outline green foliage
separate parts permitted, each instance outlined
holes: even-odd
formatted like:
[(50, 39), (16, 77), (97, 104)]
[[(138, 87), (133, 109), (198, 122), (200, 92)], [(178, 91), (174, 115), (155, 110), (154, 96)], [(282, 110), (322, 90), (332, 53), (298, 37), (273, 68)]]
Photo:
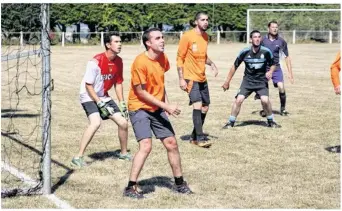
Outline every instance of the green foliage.
[[(66, 26), (82, 22), (88, 24), (91, 31), (142, 31), (150, 27), (157, 27), (161, 28), (162, 24), (166, 24), (174, 26), (175, 31), (184, 30), (184, 24), (188, 23), (198, 11), (205, 11), (209, 16), (210, 22), (209, 31), (213, 31), (218, 26), (224, 30), (246, 31), (246, 17), (247, 9), (258, 8), (341, 8), (336, 4), (250, 4), (212, 3), (201, 4), (187, 3), (181, 4), (177, 3), (169, 4), (164, 3), (136, 4), (115, 3), (93, 4), (64, 4), (55, 3), (50, 5), (50, 25), (54, 27), (57, 23), (62, 26), (61, 30), (65, 31)], [(266, 13), (253, 13), (253, 26), (261, 30), (266, 30), (266, 25), (269, 20), (276, 19), (283, 24), (284, 29), (297, 29), (304, 26), (308, 29), (319, 30), (339, 30), (340, 16), (338, 13), (322, 13), (318, 12), (314, 15), (306, 13), (285, 13), (279, 16), (279, 13), (273, 12), (265, 14)], [(39, 17), (40, 9), (40, 4), (1, 4), (1, 20), (2, 28), (7, 32), (32, 31), (40, 31), (40, 25)]]

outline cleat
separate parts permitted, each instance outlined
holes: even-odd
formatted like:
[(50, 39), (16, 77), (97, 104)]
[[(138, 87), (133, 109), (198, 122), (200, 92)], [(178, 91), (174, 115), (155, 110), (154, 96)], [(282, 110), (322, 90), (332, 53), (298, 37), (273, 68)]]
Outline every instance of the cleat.
[(203, 141), (191, 140), (190, 143), (191, 144), (204, 148), (208, 148), (213, 144), (208, 141)]
[(272, 120), (268, 120), (267, 123), (268, 127), (275, 128), (280, 128), (281, 126), (277, 124), (277, 123)]
[(143, 194), (142, 193), (138, 191), (138, 189), (137, 185), (135, 185), (131, 187), (126, 187), (124, 190), (123, 196), (132, 198), (137, 199), (141, 199), (145, 198)]
[(183, 194), (193, 194), (193, 193), (185, 181), (184, 180), (183, 184), (179, 185), (175, 185), (173, 189), (175, 192)]
[(234, 127), (235, 122), (231, 122), (229, 120), (222, 128), (222, 129), (226, 129)]
[(123, 160), (127, 161), (131, 161), (132, 159), (132, 155), (131, 154), (127, 152), (126, 154), (121, 154), (121, 152), (115, 155), (115, 156), (120, 159)]
[(289, 113), (285, 110), (281, 110), (280, 115), (283, 116), (288, 116)]
[(87, 164), (84, 160), (83, 156), (78, 158), (74, 157), (73, 156), (71, 163), (69, 163), (73, 166), (81, 168), (87, 166)]

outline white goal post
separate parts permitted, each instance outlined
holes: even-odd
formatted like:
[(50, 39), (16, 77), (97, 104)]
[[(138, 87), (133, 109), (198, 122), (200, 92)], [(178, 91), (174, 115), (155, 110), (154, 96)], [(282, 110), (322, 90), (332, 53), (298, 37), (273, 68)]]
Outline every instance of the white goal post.
[[(306, 12), (341, 12), (341, 9), (247, 9), (247, 16), (246, 21), (247, 19), (246, 32), (247, 30), (246, 39), (247, 44), (249, 44), (250, 23), (250, 12), (289, 12), (293, 11)], [(330, 31), (329, 35), (330, 39), (329, 38), (331, 44), (332, 36), (332, 34)], [(265, 24), (267, 24), (266, 22)], [(293, 39), (295, 39), (294, 37)]]

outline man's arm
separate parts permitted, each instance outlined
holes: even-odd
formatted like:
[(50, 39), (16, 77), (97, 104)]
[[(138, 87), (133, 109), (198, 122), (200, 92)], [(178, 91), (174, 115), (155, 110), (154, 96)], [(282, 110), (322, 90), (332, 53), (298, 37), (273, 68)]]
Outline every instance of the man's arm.
[(331, 80), (333, 84), (335, 93), (338, 94), (342, 93), (341, 92), (340, 87), (340, 80), (339, 76), (340, 68), (340, 53), (338, 53), (337, 57), (336, 57), (334, 62), (332, 64), (330, 68), (331, 72)]
[(184, 79), (184, 73), (183, 75), (184, 67), (184, 63), (185, 59), (188, 49), (188, 42), (187, 38), (183, 35), (184, 36), (180, 39), (177, 54), (177, 68), (179, 79), (179, 85), (182, 90), (186, 90), (187, 84), (185, 80)]
[(215, 78), (218, 74), (218, 70), (215, 64), (211, 61), (209, 57), (207, 55), (206, 64), (211, 66), (213, 73), (214, 71), (214, 73)]
[(134, 86), (135, 91), (140, 99), (148, 103), (156, 106), (163, 109), (175, 117), (180, 114), (180, 110), (178, 109), (176, 105), (170, 105), (166, 103), (159, 100), (145, 90), (145, 84), (139, 84)]
[(232, 78), (234, 75), (236, 71), (237, 67), (234, 66), (236, 65), (232, 65), (232, 66), (223, 85), (222, 86), (223, 90), (225, 91), (229, 89), (230, 81), (231, 83)]
[(169, 104), (169, 101), (167, 93), (165, 87), (164, 90), (164, 102), (167, 104)]
[(91, 84), (85, 83), (85, 87), (87, 92), (91, 99), (97, 103), (101, 101), (99, 97), (97, 95), (94, 89), (93, 84)]
[(285, 57), (285, 61), (289, 75), (289, 78), (292, 85), (294, 83), (294, 79), (292, 69), (291, 59), (290, 56), (286, 56), (288, 57)]
[(269, 81), (271, 79), (274, 71), (275, 71), (276, 67), (276, 65), (272, 65), (271, 67), (270, 65), (270, 68), (268, 72), (266, 73), (266, 77)]
[(117, 97), (120, 102), (123, 101), (124, 101), (123, 92), (123, 87), (122, 83), (118, 84), (114, 84), (115, 90)]

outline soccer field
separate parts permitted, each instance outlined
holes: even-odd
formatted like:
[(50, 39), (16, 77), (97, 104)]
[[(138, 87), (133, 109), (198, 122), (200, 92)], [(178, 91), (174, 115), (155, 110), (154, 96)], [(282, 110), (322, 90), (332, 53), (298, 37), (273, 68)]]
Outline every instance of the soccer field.
[[(52, 159), (53, 159), (51, 175), (55, 195), (75, 208), (271, 208), (315, 208), (340, 209), (340, 155), (326, 151), (326, 147), (340, 145), (340, 98), (334, 94), (330, 78), (330, 66), (340, 48), (340, 44), (306, 44), (288, 45), (292, 61), (295, 83), (291, 85), (287, 77), (287, 69), (283, 67), (287, 97), (287, 109), (290, 115), (285, 117), (279, 115), (280, 106), (278, 92), (270, 83), (270, 96), (275, 116), (275, 121), (283, 127), (276, 129), (266, 127), (266, 119), (259, 116), (260, 102), (253, 99), (254, 93), (244, 102), (234, 128), (226, 130), (221, 130), (230, 113), (232, 103), (242, 80), (245, 65), (240, 66), (232, 80), (230, 90), (223, 92), (221, 86), (238, 54), (247, 44), (209, 44), (208, 54), (218, 67), (219, 73), (216, 79), (207, 67), (207, 75), (211, 99), (211, 105), (203, 128), (213, 143), (211, 149), (203, 149), (190, 144), (187, 139), (192, 130), (192, 107), (188, 106), (188, 95), (179, 89), (176, 62), (177, 45), (166, 45), (166, 53), (169, 58), (171, 68), (165, 75), (166, 89), (171, 102), (178, 103), (182, 111), (178, 118), (171, 118), (178, 142), (181, 155), (184, 177), (195, 194), (186, 196), (173, 193), (170, 188), (173, 183), (173, 177), (166, 155), (166, 151), (158, 140), (153, 139), (153, 149), (141, 173), (139, 180), (142, 189), (149, 192), (147, 198), (139, 201), (122, 197), (123, 188), (127, 185), (131, 163), (113, 158), (114, 151), (120, 149), (116, 124), (110, 121), (104, 121), (100, 129), (95, 135), (86, 152), (86, 160), (91, 163), (87, 168), (71, 170), (69, 164), (72, 158), (78, 151), (78, 143), (87, 125), (87, 118), (79, 102), (79, 86), (85, 72), (86, 62), (96, 54), (104, 51), (104, 47), (96, 46), (88, 46), (52, 47), (51, 62), (54, 89), (52, 93)], [(2, 199), (2, 208), (55, 208), (54, 204), (42, 196), (18, 197)], [(127, 101), (130, 79), (130, 67), (135, 57), (145, 49), (136, 45), (124, 45), (121, 54), (124, 65), (124, 94)], [(28, 97), (22, 97), (18, 110), (27, 112), (37, 110)], [(128, 147), (133, 155), (139, 149), (130, 124)], [(22, 150), (13, 150), (11, 159), (21, 159), (16, 153), (37, 154), (30, 149), (14, 143), (14, 147)], [(9, 107), (6, 87), (2, 85), (2, 110)], [(16, 123), (25, 130), (29, 116), (22, 115)], [(26, 143), (36, 149), (41, 151), (41, 143)], [(2, 129), (8, 125), (8, 119), (2, 119)], [(2, 84), (8, 80), (6, 74), (2, 74)], [(2, 138), (2, 152), (7, 143)], [(114, 89), (109, 93), (116, 100)]]

